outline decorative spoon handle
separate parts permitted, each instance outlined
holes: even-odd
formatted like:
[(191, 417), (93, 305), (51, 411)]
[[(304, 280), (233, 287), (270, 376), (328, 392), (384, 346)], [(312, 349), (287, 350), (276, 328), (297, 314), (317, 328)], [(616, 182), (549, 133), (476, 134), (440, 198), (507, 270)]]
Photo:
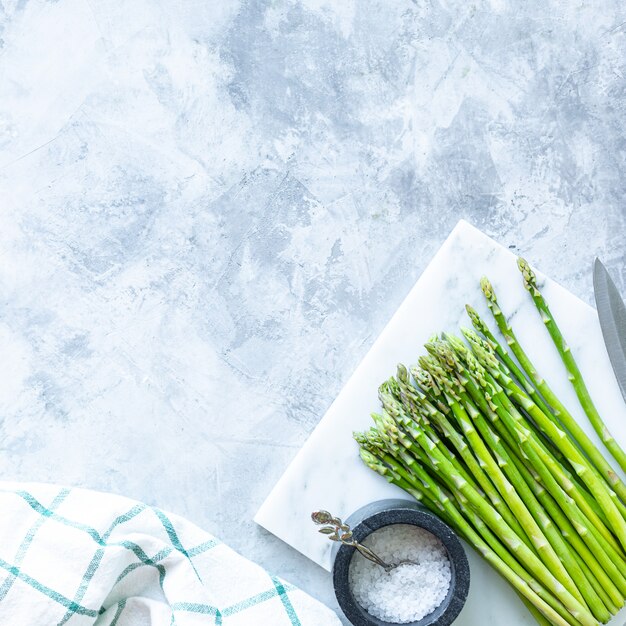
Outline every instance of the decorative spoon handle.
[(319, 529), (320, 533), (327, 535), (330, 540), (339, 542), (347, 546), (353, 547), (359, 551), (365, 558), (383, 567), (387, 572), (395, 567), (387, 563), (366, 546), (358, 542), (354, 537), (349, 525), (343, 522), (340, 518), (332, 516), (328, 511), (321, 510), (312, 513), (311, 518), (314, 523), (323, 527)]

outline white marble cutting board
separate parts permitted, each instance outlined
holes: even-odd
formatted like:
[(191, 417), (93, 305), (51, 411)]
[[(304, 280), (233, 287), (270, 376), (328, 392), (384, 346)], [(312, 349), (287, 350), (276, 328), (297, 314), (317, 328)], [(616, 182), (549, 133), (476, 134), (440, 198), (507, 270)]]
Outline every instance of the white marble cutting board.
[[(394, 373), (398, 362), (412, 364), (423, 351), (422, 346), (433, 333), (444, 331), (457, 332), (461, 326), (471, 326), (464, 310), (465, 303), (471, 303), (490, 324), (491, 318), (478, 283), (481, 275), (487, 275), (495, 287), (501, 308), (510, 317), (521, 343), (555, 391), (597, 443), (598, 439), (579, 406), (558, 355), (523, 284), (512, 253), (464, 221), (460, 221), (435, 256), (257, 513), (255, 521), (325, 568), (330, 570), (330, 542), (316, 531), (310, 520), (311, 511), (323, 508), (345, 517), (366, 503), (383, 498), (408, 496), (363, 465), (351, 432), (370, 427), (370, 413), (379, 409), (377, 390), (379, 384)], [(543, 291), (575, 356), (595, 402), (617, 440), (624, 446), (626, 442), (626, 408), (614, 377), (604, 346), (595, 310), (537, 271), (538, 280), (545, 280)], [(458, 626), (518, 626), (536, 624), (504, 580), (468, 548), (472, 577), (468, 601), (457, 621)], [(623, 625), (625, 614), (623, 610), (610, 623)], [(541, 263), (541, 259), (527, 259), (532, 265)]]

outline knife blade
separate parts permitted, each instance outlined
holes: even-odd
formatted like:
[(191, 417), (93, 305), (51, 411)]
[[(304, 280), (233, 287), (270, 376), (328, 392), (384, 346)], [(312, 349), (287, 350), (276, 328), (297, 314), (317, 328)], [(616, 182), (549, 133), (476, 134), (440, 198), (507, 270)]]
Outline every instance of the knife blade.
[(622, 394), (626, 402), (626, 307), (608, 271), (597, 257), (594, 262), (593, 281), (595, 298), (599, 320), (608, 354)]

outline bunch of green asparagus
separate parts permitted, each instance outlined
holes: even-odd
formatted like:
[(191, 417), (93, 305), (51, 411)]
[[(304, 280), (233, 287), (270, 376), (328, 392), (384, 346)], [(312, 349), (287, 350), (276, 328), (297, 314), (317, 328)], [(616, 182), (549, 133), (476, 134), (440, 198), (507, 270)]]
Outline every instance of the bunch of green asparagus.
[[(375, 424), (369, 431), (355, 434), (364, 463), (436, 512), (509, 581), (540, 625), (589, 626), (607, 622), (623, 605), (626, 597), (626, 485), (543, 379), (519, 343), (498, 302), (492, 285), (483, 277), (481, 287), (496, 324), (505, 341), (501, 343), (474, 309), (466, 307), (475, 330), (462, 329), (465, 340), (445, 334), (426, 343), (427, 354), (413, 367), (398, 366), (397, 374), (378, 388), (383, 411), (372, 416)], [(562, 359), (581, 404), (596, 431), (621, 468), (626, 471), (626, 455), (611, 436), (594, 405), (576, 363), (540, 291), (534, 273), (523, 259), (517, 260), (523, 280)]]

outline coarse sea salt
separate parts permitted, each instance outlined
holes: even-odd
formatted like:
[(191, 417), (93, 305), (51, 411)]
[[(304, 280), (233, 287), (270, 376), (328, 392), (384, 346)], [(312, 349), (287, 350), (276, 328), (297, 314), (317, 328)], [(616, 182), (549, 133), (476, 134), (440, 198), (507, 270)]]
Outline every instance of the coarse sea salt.
[(451, 580), (451, 569), (447, 552), (442, 542), (427, 530), (408, 524), (394, 524), (381, 528), (370, 535), (362, 542), (387, 563), (398, 563), (404, 560), (409, 560), (415, 563), (401, 565), (388, 572), (378, 565), (366, 559), (356, 550), (351, 560), (349, 571), (349, 581), (355, 599), (371, 615), (387, 622), (399, 624), (408, 623), (422, 619), (436, 609), (447, 596)]

